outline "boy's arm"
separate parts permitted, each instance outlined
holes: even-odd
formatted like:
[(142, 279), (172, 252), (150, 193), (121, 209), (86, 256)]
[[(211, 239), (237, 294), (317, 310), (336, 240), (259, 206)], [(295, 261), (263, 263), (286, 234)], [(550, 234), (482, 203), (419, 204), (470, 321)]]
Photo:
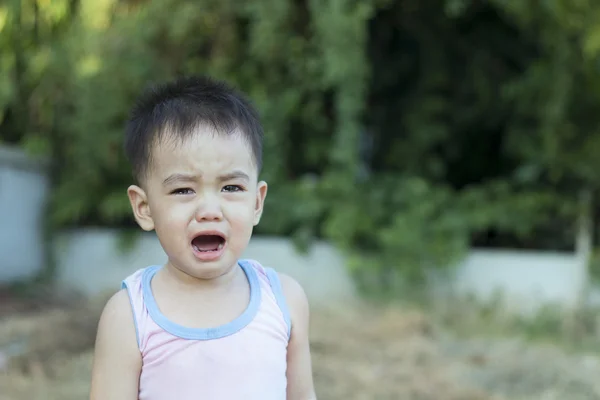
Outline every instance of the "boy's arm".
[(304, 291), (300, 285), (292, 278), (284, 274), (279, 274), (283, 291), (290, 313), (292, 324), (287, 356), (287, 400), (316, 400), (313, 380), (309, 342), (309, 305)]
[(139, 377), (141, 369), (141, 355), (137, 345), (137, 340), (132, 311), (126, 290), (121, 290), (112, 297), (107, 303), (100, 318), (96, 340), (91, 385), (90, 400), (137, 400), (139, 391)]

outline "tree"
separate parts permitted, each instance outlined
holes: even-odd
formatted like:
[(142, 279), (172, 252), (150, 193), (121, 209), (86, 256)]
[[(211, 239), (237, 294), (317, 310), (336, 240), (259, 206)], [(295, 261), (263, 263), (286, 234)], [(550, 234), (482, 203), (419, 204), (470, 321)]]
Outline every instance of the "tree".
[(389, 284), (394, 273), (421, 280), (427, 267), (449, 265), (472, 243), (479, 244), (561, 249), (573, 247), (577, 194), (582, 188), (594, 192), (599, 184), (597, 151), (600, 147), (593, 111), (598, 109), (600, 86), (596, 72), (600, 33), (594, 19), (600, 16), (600, 5), (593, 2), (546, 2), (450, 0), (369, 1), (331, 0), (254, 0), (242, 3), (230, 0), (61, 1), (63, 2), (16, 1), (0, 9), (0, 30), (13, 33), (0, 36), (0, 69), (16, 79), (0, 81), (0, 110), (3, 140), (50, 153), (54, 161), (54, 189), (50, 217), (55, 228), (83, 225), (133, 226), (124, 190), (131, 179), (121, 148), (124, 122), (133, 99), (147, 82), (190, 73), (205, 73), (229, 80), (250, 95), (260, 110), (266, 130), (264, 178), (271, 182), (267, 210), (258, 232), (293, 236), (306, 246), (315, 236), (333, 240), (350, 255), (356, 270)]

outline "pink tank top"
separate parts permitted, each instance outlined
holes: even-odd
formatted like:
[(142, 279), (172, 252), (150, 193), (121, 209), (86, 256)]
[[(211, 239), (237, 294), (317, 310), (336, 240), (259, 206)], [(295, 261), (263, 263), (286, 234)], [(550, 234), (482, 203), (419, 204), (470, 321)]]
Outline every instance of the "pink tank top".
[(123, 281), (122, 287), (127, 289), (131, 303), (139, 348), (142, 356), (142, 367), (139, 385), (139, 400), (214, 400), (286, 400), (286, 357), (291, 323), (278, 275), (274, 270), (262, 267), (257, 261), (240, 259), (239, 264), (245, 273), (250, 287), (250, 299), (246, 310), (236, 319), (219, 327), (204, 329), (192, 329), (171, 322), (160, 311), (152, 294), (150, 282), (161, 266), (151, 266), (138, 270)]

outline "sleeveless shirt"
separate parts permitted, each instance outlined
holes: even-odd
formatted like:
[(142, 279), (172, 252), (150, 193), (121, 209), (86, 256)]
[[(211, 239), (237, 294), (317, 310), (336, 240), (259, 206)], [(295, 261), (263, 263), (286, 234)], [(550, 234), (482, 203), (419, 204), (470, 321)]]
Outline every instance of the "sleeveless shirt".
[(198, 329), (185, 327), (168, 320), (160, 311), (151, 291), (151, 279), (162, 266), (151, 266), (138, 270), (123, 281), (121, 286), (127, 290), (131, 302), (138, 345), (142, 358), (142, 366), (139, 384), (139, 400), (241, 400), (286, 400), (286, 357), (291, 325), (290, 316), (282, 291), (278, 275), (274, 270), (262, 266), (254, 260), (240, 260), (238, 264), (244, 272), (250, 287), (250, 299), (247, 307), (241, 315), (229, 323), (214, 328)]

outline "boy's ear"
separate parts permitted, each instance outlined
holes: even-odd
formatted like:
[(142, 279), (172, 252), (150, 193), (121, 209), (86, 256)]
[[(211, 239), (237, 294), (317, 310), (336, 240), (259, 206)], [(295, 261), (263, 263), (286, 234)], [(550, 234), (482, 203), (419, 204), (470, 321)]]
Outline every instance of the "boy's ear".
[(268, 189), (267, 183), (261, 180), (258, 184), (256, 196), (254, 215), (254, 226), (258, 225), (260, 221), (263, 211), (264, 204)]
[(154, 229), (154, 224), (146, 193), (142, 188), (136, 185), (131, 185), (127, 190), (127, 192), (134, 216), (139, 226), (146, 231), (150, 231)]

